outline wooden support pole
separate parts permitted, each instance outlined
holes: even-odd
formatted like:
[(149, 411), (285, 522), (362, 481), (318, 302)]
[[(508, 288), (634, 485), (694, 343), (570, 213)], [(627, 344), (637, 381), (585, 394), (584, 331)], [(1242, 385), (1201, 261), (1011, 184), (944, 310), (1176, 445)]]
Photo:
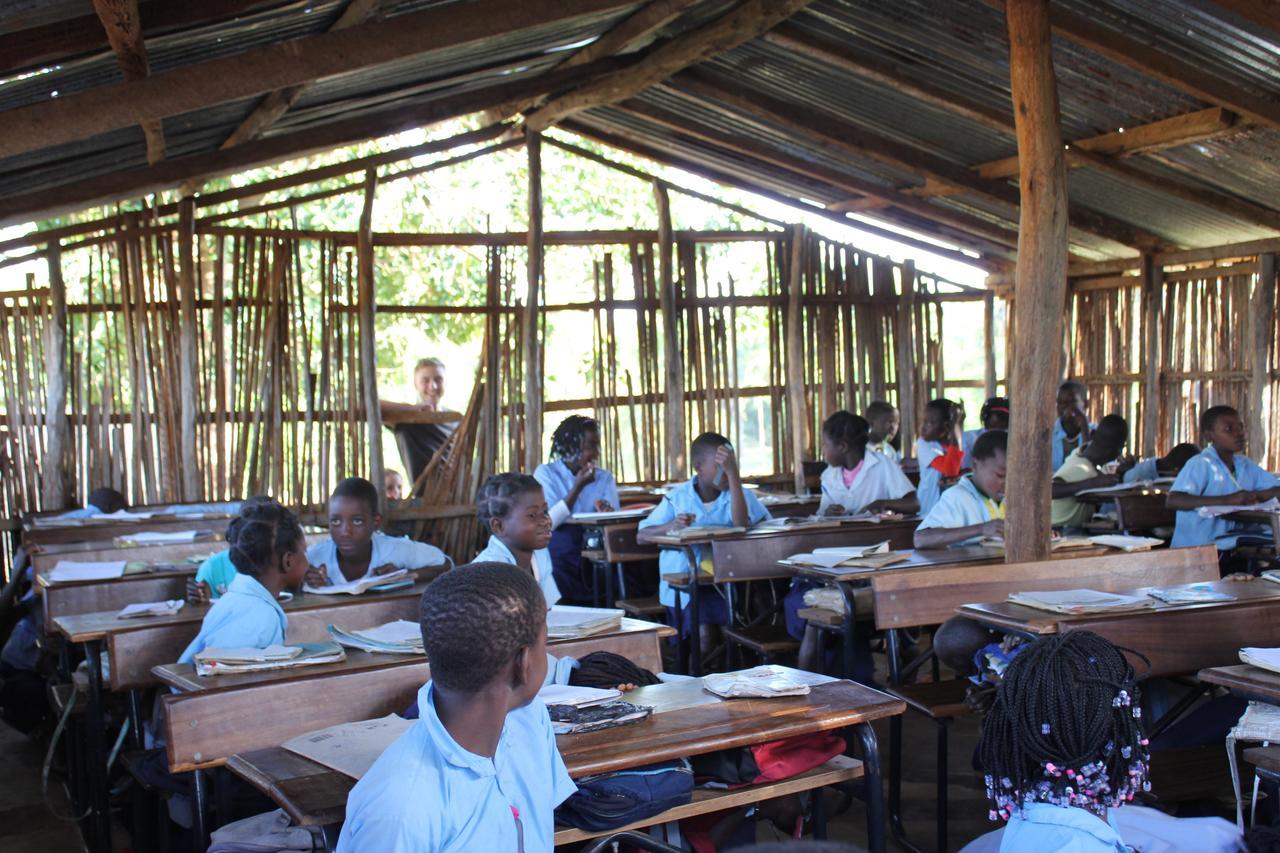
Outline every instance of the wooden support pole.
[(1161, 392), (1160, 384), (1161, 358), (1161, 332), (1163, 284), (1163, 267), (1149, 254), (1143, 256), (1143, 358), (1144, 375), (1143, 392), (1143, 433), (1142, 452), (1147, 455), (1159, 454), (1158, 441)]
[[(143, 39), (138, 0), (93, 0), (93, 5), (117, 59), (123, 78), (127, 81), (141, 80), (149, 76), (149, 65)], [(161, 119), (153, 118), (141, 122), (146, 144), (148, 164), (156, 164), (165, 158), (165, 143)]]
[(46, 330), (45, 344), (46, 398), (46, 448), (41, 486), (41, 510), (63, 509), (67, 504), (67, 476), (70, 466), (67, 457), (69, 446), (69, 424), (66, 410), (67, 388), (67, 313), (66, 290), (61, 267), (60, 244), (55, 241), (49, 244), (47, 257), (52, 315)]
[(787, 308), (785, 324), (787, 397), (795, 491), (799, 494), (805, 493), (804, 459), (809, 421), (805, 389), (802, 308), (803, 273), (805, 260), (806, 230), (802, 224), (793, 225), (791, 236), (791, 251), (788, 281)]
[(665, 374), (664, 430), (666, 441), (666, 477), (671, 480), (682, 479), (686, 473), (686, 440), (684, 426), (684, 402), (683, 361), (679, 339), (679, 323), (672, 262), (673, 231), (668, 192), (665, 185), (655, 179), (653, 187), (659, 219), (657, 246), (659, 299), (663, 330), (663, 346)]
[(994, 306), (995, 296), (994, 292), (987, 292), (984, 297), (984, 385), (986, 398), (996, 396), (997, 388)]
[(1051, 438), (1056, 386), (1062, 363), (1061, 343), (1068, 249), (1066, 169), (1050, 40), (1049, 0), (1015, 0), (1007, 5), (1012, 95), (1018, 142), (1021, 198), (1019, 240), (1015, 285), (1018, 336), (1011, 385), (1017, 417), (1012, 420), (1008, 455), (1006, 553), (1008, 563), (1048, 558), (1051, 528)]
[(541, 166), (541, 135), (526, 128), (526, 146), (528, 170), (527, 288), (523, 321), (523, 345), (525, 372), (525, 420), (524, 424), (525, 450), (524, 466), (526, 471), (533, 471), (540, 462), (543, 408), (542, 355), (539, 336), (539, 295), (543, 271), (544, 247)]
[(916, 435), (917, 413), (922, 410), (917, 400), (915, 361), (914, 325), (916, 280), (914, 262), (908, 259), (901, 267), (901, 297), (898, 304), (896, 320), (896, 370), (898, 390), (898, 404), (901, 420), (900, 434), (904, 436)]
[(382, 448), (382, 423), (377, 383), (375, 335), (374, 249), (372, 238), (372, 215), (377, 183), (376, 169), (371, 168), (366, 171), (363, 206), (357, 233), (357, 279), (359, 314), (359, 353), (364, 385), (363, 395), (368, 423), (369, 447), (369, 476), (380, 496), (383, 492), (385, 469)]
[[(1273, 461), (1266, 458), (1268, 454), (1266, 422), (1264, 415), (1265, 393), (1270, 384), (1270, 364), (1275, 327), (1276, 289), (1276, 254), (1266, 254), (1259, 257), (1259, 268), (1252, 300), (1250, 323), (1252, 328), (1251, 369), (1248, 404), (1249, 449), (1258, 462), (1265, 467)], [(1271, 400), (1273, 408), (1277, 401)]]
[(197, 440), (196, 427), (198, 415), (197, 382), (197, 349), (196, 292), (198, 277), (195, 267), (195, 244), (194, 203), (192, 198), (186, 196), (180, 203), (178, 236), (179, 242), (179, 289), (181, 322), (179, 333), (180, 429), (181, 454), (183, 462), (180, 466), (182, 500), (193, 503), (199, 499), (200, 472), (195, 462), (197, 455)]

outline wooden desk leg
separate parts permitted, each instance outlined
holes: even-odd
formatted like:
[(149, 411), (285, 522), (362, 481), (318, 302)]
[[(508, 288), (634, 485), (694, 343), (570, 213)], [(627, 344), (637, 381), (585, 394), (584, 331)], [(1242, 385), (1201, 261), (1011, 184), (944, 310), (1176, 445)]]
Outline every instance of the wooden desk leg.
[(89, 791), (90, 815), (88, 846), (95, 853), (111, 853), (111, 837), (110, 811), (105, 733), (101, 660), (101, 642), (95, 640), (84, 643), (89, 685), (86, 713), (86, 731)]
[(883, 793), (876, 735), (870, 723), (861, 723), (854, 727), (862, 745), (864, 772), (865, 797), (867, 812), (868, 849), (871, 853), (885, 853), (886, 848)]
[(685, 549), (690, 568), (689, 573), (689, 581), (690, 635), (689, 639), (690, 653), (689, 671), (691, 676), (700, 677), (702, 673), (700, 626), (699, 573), (700, 568), (695, 547), (689, 547)]

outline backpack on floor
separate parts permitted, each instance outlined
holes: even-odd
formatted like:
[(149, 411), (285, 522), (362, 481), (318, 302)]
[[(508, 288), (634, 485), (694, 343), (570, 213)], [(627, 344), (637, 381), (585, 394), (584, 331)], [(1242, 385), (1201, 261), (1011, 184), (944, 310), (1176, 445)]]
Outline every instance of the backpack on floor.
[(845, 740), (832, 733), (814, 733), (758, 744), (748, 747), (718, 751), (693, 757), (691, 763), (699, 784), (710, 783), (731, 788), (780, 781), (818, 767), (846, 750)]

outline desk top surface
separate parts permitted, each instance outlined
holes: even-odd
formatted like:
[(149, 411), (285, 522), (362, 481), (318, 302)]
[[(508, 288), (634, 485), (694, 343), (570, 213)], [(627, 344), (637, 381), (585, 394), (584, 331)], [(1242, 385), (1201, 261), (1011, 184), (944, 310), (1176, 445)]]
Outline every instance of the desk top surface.
[(1242, 663), (1237, 665), (1216, 667), (1201, 670), (1197, 676), (1200, 681), (1228, 688), (1235, 692), (1275, 704), (1280, 704), (1280, 674)]

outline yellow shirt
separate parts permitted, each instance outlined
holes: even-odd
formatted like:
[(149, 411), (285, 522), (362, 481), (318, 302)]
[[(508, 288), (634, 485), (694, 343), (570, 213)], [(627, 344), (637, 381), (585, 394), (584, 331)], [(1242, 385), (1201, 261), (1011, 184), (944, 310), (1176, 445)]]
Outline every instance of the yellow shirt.
[[(1054, 527), (1067, 526), (1082, 526), (1091, 518), (1094, 510), (1094, 504), (1078, 501), (1074, 496), (1052, 500), (1051, 522)], [(1082, 454), (1080, 449), (1075, 449), (1067, 458), (1059, 469), (1055, 472), (1054, 479), (1070, 483), (1078, 482), (1098, 476), (1098, 468)]]

